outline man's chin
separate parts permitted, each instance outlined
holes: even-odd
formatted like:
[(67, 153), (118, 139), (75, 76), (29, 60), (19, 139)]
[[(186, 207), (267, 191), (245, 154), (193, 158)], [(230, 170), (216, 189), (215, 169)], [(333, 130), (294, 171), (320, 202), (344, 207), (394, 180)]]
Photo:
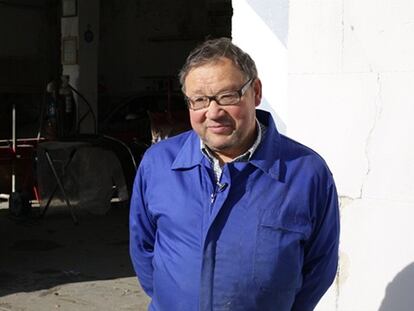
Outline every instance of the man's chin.
[(229, 136), (227, 135), (208, 135), (204, 141), (207, 146), (212, 150), (220, 150), (225, 149), (231, 146), (231, 140)]
[(214, 142), (210, 143), (206, 143), (210, 150), (216, 153), (222, 154), (226, 154), (228, 153), (232, 150), (233, 144), (226, 142), (219, 143), (217, 142)]

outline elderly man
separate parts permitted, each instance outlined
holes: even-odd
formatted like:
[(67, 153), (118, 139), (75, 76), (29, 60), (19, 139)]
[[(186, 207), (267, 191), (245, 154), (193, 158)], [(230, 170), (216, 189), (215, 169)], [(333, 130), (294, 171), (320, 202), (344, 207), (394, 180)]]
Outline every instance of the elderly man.
[(165, 311), (250, 310), (265, 311), (312, 310), (334, 279), (337, 267), (339, 226), (337, 194), (332, 176), (323, 159), (312, 150), (278, 133), (270, 114), (255, 108), (261, 103), (262, 88), (254, 62), (248, 55), (226, 38), (207, 41), (192, 51), (180, 73), (180, 80), (188, 105), (193, 130), (154, 145), (146, 153), (141, 163), (135, 180), (130, 213), (130, 251), (133, 265), (144, 290), (151, 298), (149, 310)]

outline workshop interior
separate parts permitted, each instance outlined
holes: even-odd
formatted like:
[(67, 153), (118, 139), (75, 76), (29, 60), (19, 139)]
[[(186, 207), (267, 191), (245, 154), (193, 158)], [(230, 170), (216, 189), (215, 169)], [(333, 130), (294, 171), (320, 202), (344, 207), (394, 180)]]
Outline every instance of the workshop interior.
[(232, 4), (230, 0), (169, 1), (111, 0), (0, 0), (0, 92), (0, 199), (14, 217), (43, 217), (55, 206), (67, 207), (67, 213), (76, 224), (78, 220), (77, 210), (82, 209), (94, 214), (105, 214), (114, 203), (128, 203), (136, 170), (146, 149), (161, 140), (190, 129), (188, 114), (177, 76), (187, 54), (199, 43), (208, 38), (231, 37)]

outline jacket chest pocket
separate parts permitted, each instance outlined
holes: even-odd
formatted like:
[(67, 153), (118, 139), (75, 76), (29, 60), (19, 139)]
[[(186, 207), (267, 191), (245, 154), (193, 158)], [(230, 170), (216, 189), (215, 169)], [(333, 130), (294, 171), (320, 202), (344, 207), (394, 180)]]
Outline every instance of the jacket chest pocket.
[(275, 219), (263, 221), (257, 227), (254, 264), (254, 279), (257, 285), (260, 289), (265, 291), (272, 290), (292, 290), (298, 288), (301, 284), (302, 276), (301, 272), (303, 263), (304, 252), (303, 245), (309, 234), (310, 228), (310, 224), (297, 224), (292, 222)]

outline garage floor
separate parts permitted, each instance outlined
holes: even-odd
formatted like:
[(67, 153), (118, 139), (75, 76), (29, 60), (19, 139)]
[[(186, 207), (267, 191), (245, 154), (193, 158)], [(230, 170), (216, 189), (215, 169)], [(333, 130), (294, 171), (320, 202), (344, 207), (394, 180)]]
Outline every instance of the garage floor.
[(104, 310), (128, 310), (145, 311), (148, 300), (138, 284), (130, 263), (128, 252), (128, 208), (124, 206), (113, 207), (105, 216), (90, 215), (85, 211), (77, 211), (79, 225), (74, 225), (68, 209), (59, 207), (50, 209), (43, 220), (33, 219), (19, 220), (11, 218), (3, 202), (0, 211), (0, 311), (9, 310), (17, 311), (32, 310), (46, 311), (51, 310), (79, 311)]

